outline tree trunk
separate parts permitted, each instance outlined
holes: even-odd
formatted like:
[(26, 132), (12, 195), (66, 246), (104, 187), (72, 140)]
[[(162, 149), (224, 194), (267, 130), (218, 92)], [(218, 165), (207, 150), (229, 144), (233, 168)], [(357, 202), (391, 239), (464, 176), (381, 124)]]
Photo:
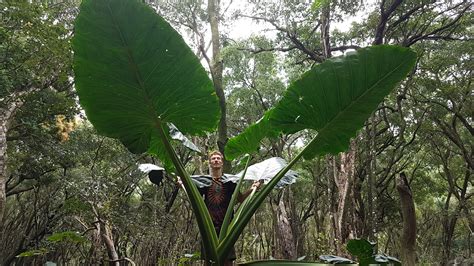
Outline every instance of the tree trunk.
[(113, 237), (110, 227), (107, 223), (103, 225), (104, 229), (101, 235), (103, 241), (106, 248), (109, 260), (109, 265), (112, 266), (119, 266), (119, 262), (117, 261), (119, 258), (114, 244)]
[(338, 204), (336, 213), (335, 214), (336, 227), (335, 229), (338, 246), (337, 250), (341, 253), (337, 255), (346, 255), (341, 252), (347, 241), (351, 232), (351, 228), (350, 217), (349, 212), (350, 208), (349, 204), (354, 172), (355, 154), (354, 146), (356, 142), (352, 141), (350, 146), (350, 150), (346, 152), (341, 154), (340, 166), (337, 172), (334, 176), (336, 185), (338, 189), (337, 200)]
[(328, 2), (324, 3), (321, 9), (320, 22), (321, 20), (321, 43), (323, 50), (323, 55), (326, 59), (331, 57), (330, 36), (329, 37), (330, 21), (330, 2), (332, 1), (326, 1)]
[(400, 198), (401, 207), (403, 223), (403, 231), (401, 243), (401, 259), (404, 265), (410, 266), (415, 265), (416, 259), (416, 221), (415, 206), (411, 189), (404, 173), (402, 172), (399, 177), (397, 181), (397, 188)]
[[(0, 166), (0, 224), (2, 224), (6, 201), (6, 170), (7, 148), (7, 120), (5, 117), (6, 113), (4, 109), (0, 109)], [(0, 231), (0, 241), (2, 239), (1, 230)]]
[(329, 222), (329, 229), (328, 227), (329, 235), (329, 242), (328, 244), (336, 254), (341, 254), (340, 246), (337, 242), (337, 220), (336, 213), (337, 211), (335, 191), (336, 191), (337, 187), (334, 181), (336, 180), (335, 174), (337, 174), (336, 159), (334, 155), (329, 155), (326, 162), (328, 166), (327, 168), (328, 176), (327, 180), (328, 184), (327, 183), (328, 191), (328, 198)]
[(296, 259), (297, 253), (294, 236), (292, 229), (290, 217), (284, 199), (284, 194), (278, 200), (278, 197), (273, 206), (274, 211), (276, 215), (276, 229), (279, 247), (278, 248), (277, 257), (283, 259)]
[[(221, 115), (218, 128), (218, 137), (217, 144), (220, 152), (224, 155), (224, 149), (228, 139), (227, 134), (226, 111), (226, 101), (223, 86), (223, 62), (220, 54), (221, 50), (219, 26), (219, 1), (215, 0), (208, 0), (208, 8), (209, 20), (211, 31), (211, 35), (213, 56), (210, 68), (216, 94), (219, 100)], [(224, 172), (229, 171), (231, 166), (229, 161), (224, 160)]]
[[(6, 166), (7, 162), (7, 134), (9, 126), (15, 113), (17, 109), (23, 105), (23, 101), (19, 100), (13, 100), (10, 104), (6, 103), (6, 108), (0, 108), (0, 228), (3, 228), (3, 222), (4, 214), (6, 206), (6, 190), (7, 170)], [(3, 239), (3, 234), (1, 229), (0, 232), (0, 241), (4, 240)]]
[(98, 222), (97, 222), (95, 223), (94, 224), (95, 230), (92, 231), (91, 236), (92, 234), (91, 245), (89, 251), (89, 256), (88, 256), (86, 264), (89, 265), (101, 265), (100, 253), (101, 241), (101, 228)]
[(368, 172), (368, 176), (367, 185), (368, 189), (367, 198), (367, 204), (368, 208), (367, 219), (368, 225), (366, 230), (368, 233), (367, 238), (371, 241), (376, 242), (375, 231), (376, 231), (375, 220), (374, 199), (376, 176), (375, 177), (376, 169), (376, 144), (375, 140), (376, 130), (376, 116), (374, 112), (370, 120), (371, 122), (370, 127), (367, 128), (368, 138), (369, 156), (370, 160)]
[(294, 244), (295, 243), (293, 234), (288, 214), (286, 207), (283, 200), (280, 200), (278, 204), (278, 213), (277, 217), (279, 234), (280, 238), (280, 242), (282, 245), (283, 250), (282, 254), (284, 259), (296, 259), (296, 248)]
[(452, 251), (452, 244), (454, 235), (454, 231), (458, 216), (457, 218), (458, 208), (451, 216), (449, 210), (450, 202), (452, 194), (450, 191), (445, 202), (444, 212), (443, 227), (442, 236), (443, 246), (443, 250), (441, 262), (441, 265), (447, 265), (448, 261), (450, 260)]

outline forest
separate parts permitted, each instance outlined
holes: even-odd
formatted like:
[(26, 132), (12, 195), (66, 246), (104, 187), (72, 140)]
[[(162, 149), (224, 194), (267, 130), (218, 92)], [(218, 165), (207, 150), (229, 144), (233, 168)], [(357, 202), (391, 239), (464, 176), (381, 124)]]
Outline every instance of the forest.
[[(218, 266), (234, 244), (239, 265), (297, 265), (345, 262), (415, 265), (473, 265), (474, 219), (474, 99), (473, 85), (474, 51), (473, 2), (468, 0), (181, 0), (123, 0), (43, 1), (0, 0), (0, 265), (203, 265), (201, 245)], [(234, 218), (223, 223), (230, 228), (217, 233), (190, 176), (209, 174), (208, 152), (216, 150), (225, 155), (224, 173), (246, 172), (247, 167), (276, 156), (289, 163), (267, 183), (236, 207)], [(142, 164), (153, 164), (166, 169), (158, 182), (138, 168)], [(277, 182), (289, 169), (298, 175), (294, 183), (278, 187)], [(253, 182), (243, 181), (236, 184), (240, 191), (248, 190)], [(178, 175), (185, 185), (183, 190), (177, 182)]]

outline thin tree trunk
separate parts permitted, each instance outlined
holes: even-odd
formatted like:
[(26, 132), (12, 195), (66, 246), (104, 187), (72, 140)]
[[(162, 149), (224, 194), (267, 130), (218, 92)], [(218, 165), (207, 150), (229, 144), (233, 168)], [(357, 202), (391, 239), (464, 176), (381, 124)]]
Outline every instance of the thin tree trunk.
[(94, 225), (96, 229), (92, 231), (91, 248), (90, 246), (89, 252), (89, 256), (87, 259), (87, 265), (101, 265), (100, 253), (101, 241), (101, 234), (100, 230), (101, 230), (100, 226), (97, 221)]
[(296, 248), (293, 234), (288, 212), (287, 213), (286, 207), (284, 203), (283, 196), (276, 205), (277, 209), (277, 229), (279, 233), (279, 242), (281, 246), (281, 254), (282, 258), (287, 259), (296, 259)]
[(449, 210), (450, 202), (452, 194), (450, 191), (445, 202), (443, 225), (442, 239), (443, 241), (443, 250), (441, 262), (441, 265), (447, 265), (447, 264), (451, 257), (452, 248), (452, 244), (454, 233), (455, 226), (457, 222), (457, 212), (460, 210), (456, 210), (451, 216)]
[(416, 259), (416, 221), (415, 206), (411, 189), (404, 173), (401, 173), (397, 181), (397, 188), (400, 198), (401, 208), (402, 212), (403, 226), (403, 231), (401, 243), (401, 259), (404, 265), (410, 266), (415, 265)]
[[(0, 109), (0, 164), (0, 225), (2, 225), (3, 217), (5, 209), (6, 199), (6, 171), (7, 149), (7, 120), (5, 116), (7, 111)], [(0, 241), (2, 241), (2, 235), (0, 235)], [(4, 230), (0, 230), (0, 233)]]
[(341, 253), (340, 247), (337, 243), (337, 230), (336, 206), (335, 194), (336, 186), (334, 182), (336, 173), (336, 157), (331, 155), (327, 157), (328, 173), (328, 192), (329, 226), (329, 245), (337, 254)]
[[(7, 108), (0, 108), (0, 229), (3, 228), (3, 222), (4, 214), (6, 206), (6, 190), (7, 170), (6, 166), (7, 160), (7, 134), (9, 126), (13, 117), (17, 109), (23, 105), (23, 101), (19, 100), (13, 101), (9, 104), (7, 103)], [(3, 230), (0, 230), (0, 241), (3, 241)]]
[(376, 128), (376, 116), (374, 112), (371, 119), (371, 125), (368, 129), (369, 151), (370, 162), (368, 174), (368, 183), (367, 181), (368, 191), (367, 195), (368, 201), (368, 213), (367, 217), (368, 223), (368, 239), (372, 241), (376, 241), (375, 232), (375, 218), (374, 201), (375, 183), (376, 175), (375, 177), (376, 169), (376, 144), (375, 140)]
[[(335, 214), (336, 218), (336, 236), (338, 240), (338, 250), (340, 253), (343, 249), (342, 246), (345, 246), (351, 231), (351, 226), (349, 213), (350, 207), (349, 205), (352, 185), (353, 181), (355, 157), (355, 149), (354, 151), (355, 142), (351, 141), (350, 150), (346, 152), (341, 154), (341, 160), (340, 164), (339, 171), (334, 175), (336, 184), (338, 189), (338, 206), (337, 210)], [(338, 255), (347, 255), (342, 253)]]
[[(217, 97), (218, 96), (221, 115), (218, 128), (218, 137), (217, 144), (220, 152), (224, 155), (224, 149), (228, 139), (227, 134), (226, 111), (226, 102), (223, 85), (223, 63), (222, 58), (220, 54), (221, 50), (219, 26), (219, 1), (215, 0), (208, 0), (208, 7), (209, 21), (211, 30), (212, 46), (213, 55), (212, 62), (210, 68)], [(230, 170), (230, 162), (224, 159), (224, 172)]]
[(323, 6), (322, 5), (320, 18), (321, 22), (321, 43), (323, 50), (323, 54), (326, 59), (331, 57), (330, 36), (329, 37), (330, 21), (330, 2), (332, 1), (327, 1)]
[(107, 223), (103, 225), (104, 229), (101, 235), (103, 241), (106, 248), (109, 260), (109, 265), (112, 266), (119, 266), (118, 258), (119, 259), (114, 243), (113, 238), (113, 236), (110, 227)]

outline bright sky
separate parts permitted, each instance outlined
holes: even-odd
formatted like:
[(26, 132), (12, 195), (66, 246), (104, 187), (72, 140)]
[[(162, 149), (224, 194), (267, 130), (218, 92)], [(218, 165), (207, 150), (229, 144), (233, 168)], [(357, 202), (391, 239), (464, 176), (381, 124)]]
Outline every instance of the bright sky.
[[(230, 38), (236, 40), (241, 39), (245, 39), (249, 38), (253, 34), (261, 34), (263, 31), (267, 37), (272, 38), (276, 36), (277, 31), (268, 23), (262, 23), (264, 22), (257, 23), (253, 20), (249, 18), (241, 17), (236, 21), (226, 30), (228, 33)], [(342, 32), (348, 31), (350, 26), (354, 22), (361, 22), (367, 18), (368, 14), (367, 10), (373, 10), (373, 6), (376, 4), (376, 0), (368, 0), (363, 3), (369, 8), (364, 9), (360, 11), (354, 16), (345, 15), (341, 22), (331, 22), (330, 29), (331, 31), (336, 29)], [(236, 2), (234, 1), (229, 8), (228, 12), (232, 12), (236, 10), (245, 10), (245, 4), (242, 2)]]

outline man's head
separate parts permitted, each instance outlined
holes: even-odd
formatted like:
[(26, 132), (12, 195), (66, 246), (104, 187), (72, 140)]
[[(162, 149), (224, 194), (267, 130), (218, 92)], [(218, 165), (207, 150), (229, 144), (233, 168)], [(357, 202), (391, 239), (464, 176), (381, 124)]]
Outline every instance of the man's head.
[(211, 170), (216, 169), (222, 169), (223, 165), (223, 154), (218, 151), (211, 151), (213, 152), (209, 153), (209, 166)]

